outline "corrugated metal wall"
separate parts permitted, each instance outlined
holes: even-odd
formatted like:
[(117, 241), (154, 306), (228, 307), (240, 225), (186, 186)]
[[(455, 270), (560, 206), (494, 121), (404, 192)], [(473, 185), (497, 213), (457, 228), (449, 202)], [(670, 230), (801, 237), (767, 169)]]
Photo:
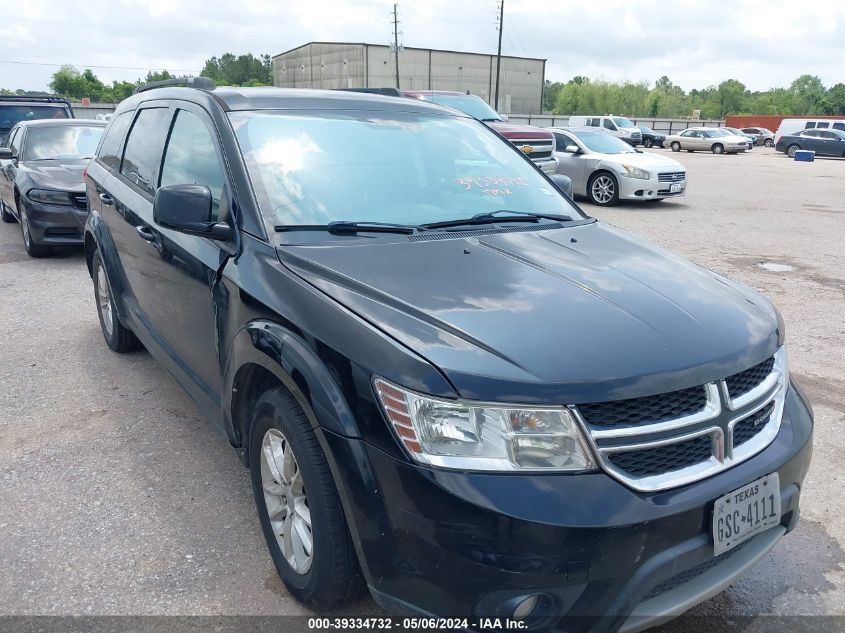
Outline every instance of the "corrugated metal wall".
[(754, 127), (762, 127), (770, 130), (776, 132), (781, 123), (784, 119), (791, 118), (823, 120), (845, 120), (844, 116), (812, 115), (733, 115), (727, 117), (727, 125), (731, 127), (741, 128)]
[[(273, 81), (275, 86), (310, 88), (395, 87), (395, 60), (389, 46), (363, 44), (311, 43), (273, 58)], [(494, 55), (412, 48), (405, 48), (399, 54), (400, 86), (403, 90), (440, 90), (469, 91), (492, 103), (495, 91), (496, 59)], [(502, 65), (499, 110), (506, 113), (511, 111), (533, 113), (540, 113), (545, 61), (540, 59), (502, 57)]]
[[(721, 127), (727, 124), (722, 120), (663, 119), (650, 117), (646, 118), (626, 117), (636, 125), (647, 126), (657, 132), (668, 134), (677, 133), (689, 127)], [(562, 115), (542, 114), (538, 115), (520, 114), (510, 114), (509, 120), (516, 123), (523, 123), (540, 127), (568, 126), (570, 115)]]

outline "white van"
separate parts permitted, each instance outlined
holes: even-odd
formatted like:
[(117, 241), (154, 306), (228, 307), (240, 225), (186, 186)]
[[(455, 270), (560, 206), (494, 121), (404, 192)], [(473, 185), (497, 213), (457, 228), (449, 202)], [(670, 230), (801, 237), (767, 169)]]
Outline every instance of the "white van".
[(791, 118), (785, 118), (782, 121), (775, 134), (774, 138), (775, 144), (782, 136), (795, 133), (804, 129), (811, 129), (815, 128), (822, 129), (835, 129), (845, 131), (845, 119), (817, 119), (809, 118), (805, 119)]
[(622, 116), (608, 115), (603, 116), (571, 116), (568, 123), (569, 127), (594, 127), (619, 138), (634, 146), (638, 145), (642, 143), (642, 134), (639, 128), (635, 126), (633, 122)]

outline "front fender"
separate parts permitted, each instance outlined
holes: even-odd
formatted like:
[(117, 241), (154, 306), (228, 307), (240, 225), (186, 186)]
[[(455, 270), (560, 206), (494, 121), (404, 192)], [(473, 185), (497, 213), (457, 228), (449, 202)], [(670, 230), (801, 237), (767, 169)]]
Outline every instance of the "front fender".
[(93, 274), (93, 257), (96, 250), (100, 251), (111, 291), (112, 297), (119, 317), (123, 322), (127, 314), (124, 298), (124, 293), (128, 285), (113, 239), (106, 223), (99, 209), (91, 209), (85, 225), (85, 232), (84, 245), (86, 261), (88, 266), (89, 274)]

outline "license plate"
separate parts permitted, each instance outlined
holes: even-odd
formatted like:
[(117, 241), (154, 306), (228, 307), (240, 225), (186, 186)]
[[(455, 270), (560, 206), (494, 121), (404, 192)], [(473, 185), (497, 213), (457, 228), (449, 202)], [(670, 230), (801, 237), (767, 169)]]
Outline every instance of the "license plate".
[(777, 473), (772, 473), (721, 497), (715, 501), (712, 525), (714, 544), (714, 555), (717, 556), (732, 549), (756, 535), (780, 523), (781, 515), (779, 477)]
[(681, 191), (682, 187), (681, 183), (674, 183), (670, 185), (670, 193), (676, 193)]

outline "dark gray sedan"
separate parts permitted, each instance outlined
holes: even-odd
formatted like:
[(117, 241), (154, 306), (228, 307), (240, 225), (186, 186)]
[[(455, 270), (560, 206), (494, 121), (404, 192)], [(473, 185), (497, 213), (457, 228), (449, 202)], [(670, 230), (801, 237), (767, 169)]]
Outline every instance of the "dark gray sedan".
[(809, 150), (820, 156), (826, 156), (845, 157), (845, 132), (834, 129), (806, 129), (798, 132), (780, 137), (776, 145), (776, 150), (785, 153), (792, 158), (797, 150)]
[(48, 255), (53, 247), (81, 244), (83, 239), (83, 229), (87, 215), (87, 207), (83, 171), (94, 154), (106, 124), (100, 121), (72, 119), (68, 120), (42, 120), (21, 122), (12, 128), (7, 138), (8, 146), (0, 149), (0, 216), (5, 223), (19, 222), (26, 251), (31, 257)]

